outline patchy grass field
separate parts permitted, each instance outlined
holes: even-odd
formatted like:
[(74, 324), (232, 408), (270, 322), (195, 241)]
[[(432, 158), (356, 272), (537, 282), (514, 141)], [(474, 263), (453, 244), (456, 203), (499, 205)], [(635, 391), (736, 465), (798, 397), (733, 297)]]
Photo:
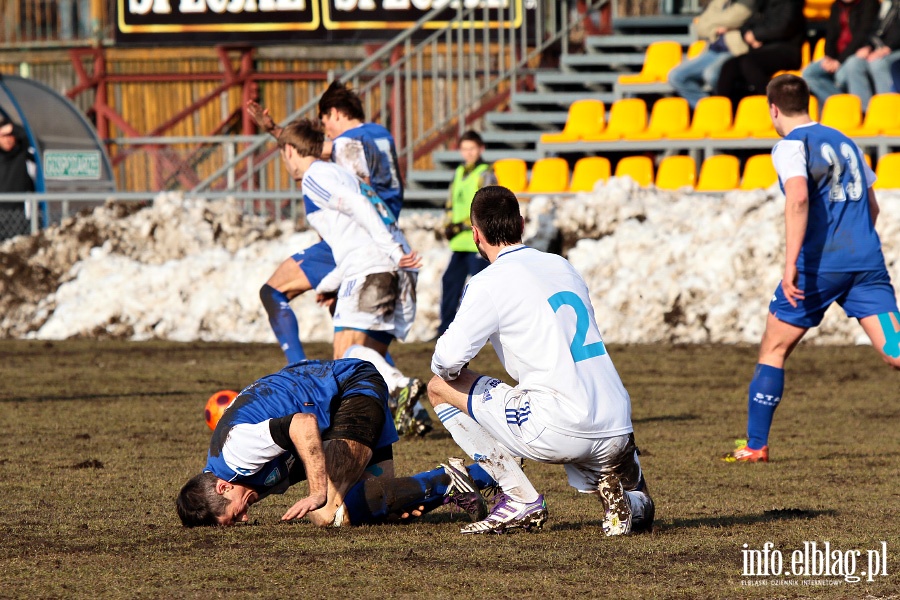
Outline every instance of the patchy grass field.
[[(201, 415), (206, 398), (217, 389), (240, 388), (283, 364), (275, 345), (136, 343), (85, 340), (62, 342), (0, 341), (0, 488), (5, 505), (0, 518), (0, 598), (211, 598), (227, 596), (270, 598), (802, 598), (900, 597), (900, 375), (885, 368), (870, 347), (800, 348), (788, 366), (785, 399), (775, 416), (769, 465), (728, 465), (717, 459), (745, 429), (746, 388), (755, 360), (755, 348), (715, 346), (615, 346), (609, 350), (632, 397), (634, 423), (645, 472), (658, 507), (654, 534), (615, 539), (602, 537), (598, 504), (567, 487), (562, 467), (528, 462), (527, 472), (548, 501), (550, 520), (541, 533), (464, 537), (458, 534), (459, 516), (442, 509), (412, 524), (327, 530), (277, 521), (303, 490), (296, 489), (255, 506), (252, 525), (223, 529), (183, 530), (174, 511), (174, 497), (181, 485), (203, 467), (209, 434)], [(861, 550), (855, 573), (867, 570), (867, 550), (887, 549), (887, 574), (849, 584), (841, 577), (742, 577), (744, 547), (759, 551), (768, 540), (782, 554), (784, 569), (790, 569), (792, 553), (812, 541), (839, 551)], [(461, 453), (441, 428), (424, 440), (402, 441), (395, 449), (397, 473), (411, 475)], [(394, 356), (408, 375), (429, 376), (430, 344), (397, 345)], [(502, 377), (499, 365), (488, 349), (472, 367)], [(329, 348), (311, 344), (310, 355), (325, 358)]]

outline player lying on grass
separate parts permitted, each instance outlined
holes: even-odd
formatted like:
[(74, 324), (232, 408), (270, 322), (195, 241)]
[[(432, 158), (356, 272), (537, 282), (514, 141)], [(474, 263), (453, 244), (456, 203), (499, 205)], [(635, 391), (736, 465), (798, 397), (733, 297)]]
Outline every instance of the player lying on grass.
[(465, 510), (475, 521), (488, 515), (486, 503), (479, 491), (496, 483), (478, 464), (467, 469), (459, 459), (451, 459), (439, 469), (404, 478), (394, 478), (392, 444), (399, 440), (387, 406), (388, 392), (383, 380), (371, 363), (350, 358), (332, 361), (309, 361), (293, 364), (272, 375), (265, 376), (242, 391), (215, 426), (204, 471), (187, 482), (176, 499), (176, 509), (184, 526), (228, 525), (247, 520), (250, 506), (272, 493), (283, 493), (296, 482), (308, 480), (309, 493), (288, 509), (281, 519), (290, 520), (305, 517), (318, 526), (342, 526), (384, 522), (395, 516), (418, 515), (449, 502)]
[[(629, 397), (607, 353), (596, 322), (586, 283), (566, 259), (522, 245), (523, 222), (515, 194), (502, 186), (480, 188), (472, 201), (471, 220), (475, 245), (490, 265), (470, 280), (454, 320), (438, 341), (432, 360), (433, 377), (427, 389), (436, 413), (460, 447), (498, 481), (505, 495), (485, 519), (463, 527), (462, 533), (482, 533), (518, 527), (540, 527), (547, 518), (547, 505), (520, 468), (517, 457), (564, 465), (571, 486), (583, 493), (594, 495), (603, 505), (602, 528), (608, 536), (650, 529), (654, 516), (654, 506), (643, 477), (634, 440)], [(489, 340), (516, 387), (465, 368)]]
[(879, 208), (872, 185), (876, 179), (855, 142), (837, 130), (812, 121), (809, 114), (809, 88), (801, 77), (781, 74), (768, 84), (767, 93), (771, 119), (777, 132), (784, 138), (773, 147), (772, 157), (785, 198), (785, 266), (782, 280), (773, 293), (756, 367), (749, 387), (747, 440), (737, 440), (736, 449), (722, 457), (728, 462), (769, 462), (768, 437), (775, 411), (783, 396), (785, 362), (808, 330), (819, 325), (828, 307), (837, 301), (848, 317), (856, 318), (884, 361), (895, 369), (900, 369), (900, 313), (875, 226)]

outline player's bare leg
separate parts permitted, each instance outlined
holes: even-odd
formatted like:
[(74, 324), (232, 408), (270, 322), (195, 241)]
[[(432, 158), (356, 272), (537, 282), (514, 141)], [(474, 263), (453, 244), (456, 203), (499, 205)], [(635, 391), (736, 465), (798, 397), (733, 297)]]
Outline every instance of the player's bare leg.
[(780, 320), (774, 314), (768, 313), (766, 327), (760, 346), (758, 363), (778, 368), (783, 368), (785, 362), (807, 331), (807, 329), (790, 324)]
[[(873, 345), (884, 361), (894, 369), (900, 370), (900, 324), (897, 313), (888, 313), (884, 315), (874, 315), (860, 319), (860, 323)], [(888, 324), (894, 330), (886, 332), (884, 326)], [(890, 335), (891, 343), (887, 343), (888, 339), (886, 334)], [(886, 350), (892, 353), (887, 354)]]
[(357, 345), (373, 349), (382, 356), (386, 355), (388, 349), (388, 345), (373, 339), (362, 331), (349, 329), (345, 329), (334, 333), (334, 350), (333, 355), (336, 360), (345, 357), (347, 350), (352, 346)]
[(296, 261), (291, 257), (282, 262), (266, 283), (260, 290), (260, 298), (267, 313), (270, 324), (282, 350), (285, 354), (288, 363), (293, 363), (306, 358), (299, 337), (299, 326), (295, 315), (289, 304), (290, 300), (311, 289), (310, 283)]

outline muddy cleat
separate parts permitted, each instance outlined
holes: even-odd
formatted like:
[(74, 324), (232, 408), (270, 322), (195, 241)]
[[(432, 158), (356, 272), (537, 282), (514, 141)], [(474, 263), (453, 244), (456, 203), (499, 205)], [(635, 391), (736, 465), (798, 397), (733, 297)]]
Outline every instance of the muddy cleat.
[(433, 426), (431, 417), (425, 409), (419, 409), (413, 418), (411, 426), (411, 431), (409, 433), (419, 437), (423, 437), (433, 430)]
[(502, 533), (510, 529), (519, 528), (529, 531), (533, 528), (540, 529), (548, 518), (548, 511), (542, 494), (534, 502), (526, 503), (513, 500), (505, 494), (501, 494), (500, 498), (486, 519), (476, 522), (461, 528), (460, 533), (465, 534)]
[(444, 499), (445, 504), (452, 504), (466, 512), (473, 522), (481, 521), (487, 517), (488, 513), (487, 503), (479, 491), (476, 484), (469, 474), (462, 459), (452, 457), (448, 459), (448, 464), (441, 464), (451, 481)]
[(609, 473), (601, 476), (598, 486), (598, 494), (604, 509), (604, 518), (601, 524), (604, 533), (608, 536), (626, 535), (631, 532), (632, 524), (632, 513), (630, 505), (626, 497), (620, 480), (616, 475)]
[(414, 378), (409, 378), (407, 384), (399, 390), (396, 396), (396, 408), (394, 412), (394, 422), (398, 435), (402, 436), (416, 432), (415, 427), (415, 421), (413, 413), (415, 406), (419, 398), (426, 390), (424, 383), (420, 379)]
[(768, 446), (766, 445), (759, 449), (751, 449), (747, 444), (747, 440), (735, 440), (735, 450), (724, 455), (722, 459), (726, 462), (732, 463), (737, 462), (747, 462), (751, 463), (762, 462), (768, 462)]

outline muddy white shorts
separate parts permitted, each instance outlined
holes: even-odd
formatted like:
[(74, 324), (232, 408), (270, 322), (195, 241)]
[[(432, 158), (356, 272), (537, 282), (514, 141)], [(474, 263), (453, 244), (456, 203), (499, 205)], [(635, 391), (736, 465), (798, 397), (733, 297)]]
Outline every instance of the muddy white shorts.
[(415, 293), (416, 273), (403, 270), (393, 272), (382, 272), (363, 275), (343, 280), (338, 291), (333, 323), (336, 329), (341, 328), (374, 331), (388, 333), (399, 339), (405, 339), (415, 317), (416, 308)]
[(515, 388), (487, 376), (478, 379), (469, 393), (469, 414), (496, 439), (515, 455), (545, 463), (564, 464), (570, 485), (579, 491), (587, 492), (596, 490), (600, 475), (612, 472), (619, 476), (626, 490), (634, 489), (638, 485), (641, 475), (637, 450), (632, 433), (594, 439), (570, 436), (550, 429), (536, 421), (531, 414), (531, 404), (541, 401), (542, 392)]

